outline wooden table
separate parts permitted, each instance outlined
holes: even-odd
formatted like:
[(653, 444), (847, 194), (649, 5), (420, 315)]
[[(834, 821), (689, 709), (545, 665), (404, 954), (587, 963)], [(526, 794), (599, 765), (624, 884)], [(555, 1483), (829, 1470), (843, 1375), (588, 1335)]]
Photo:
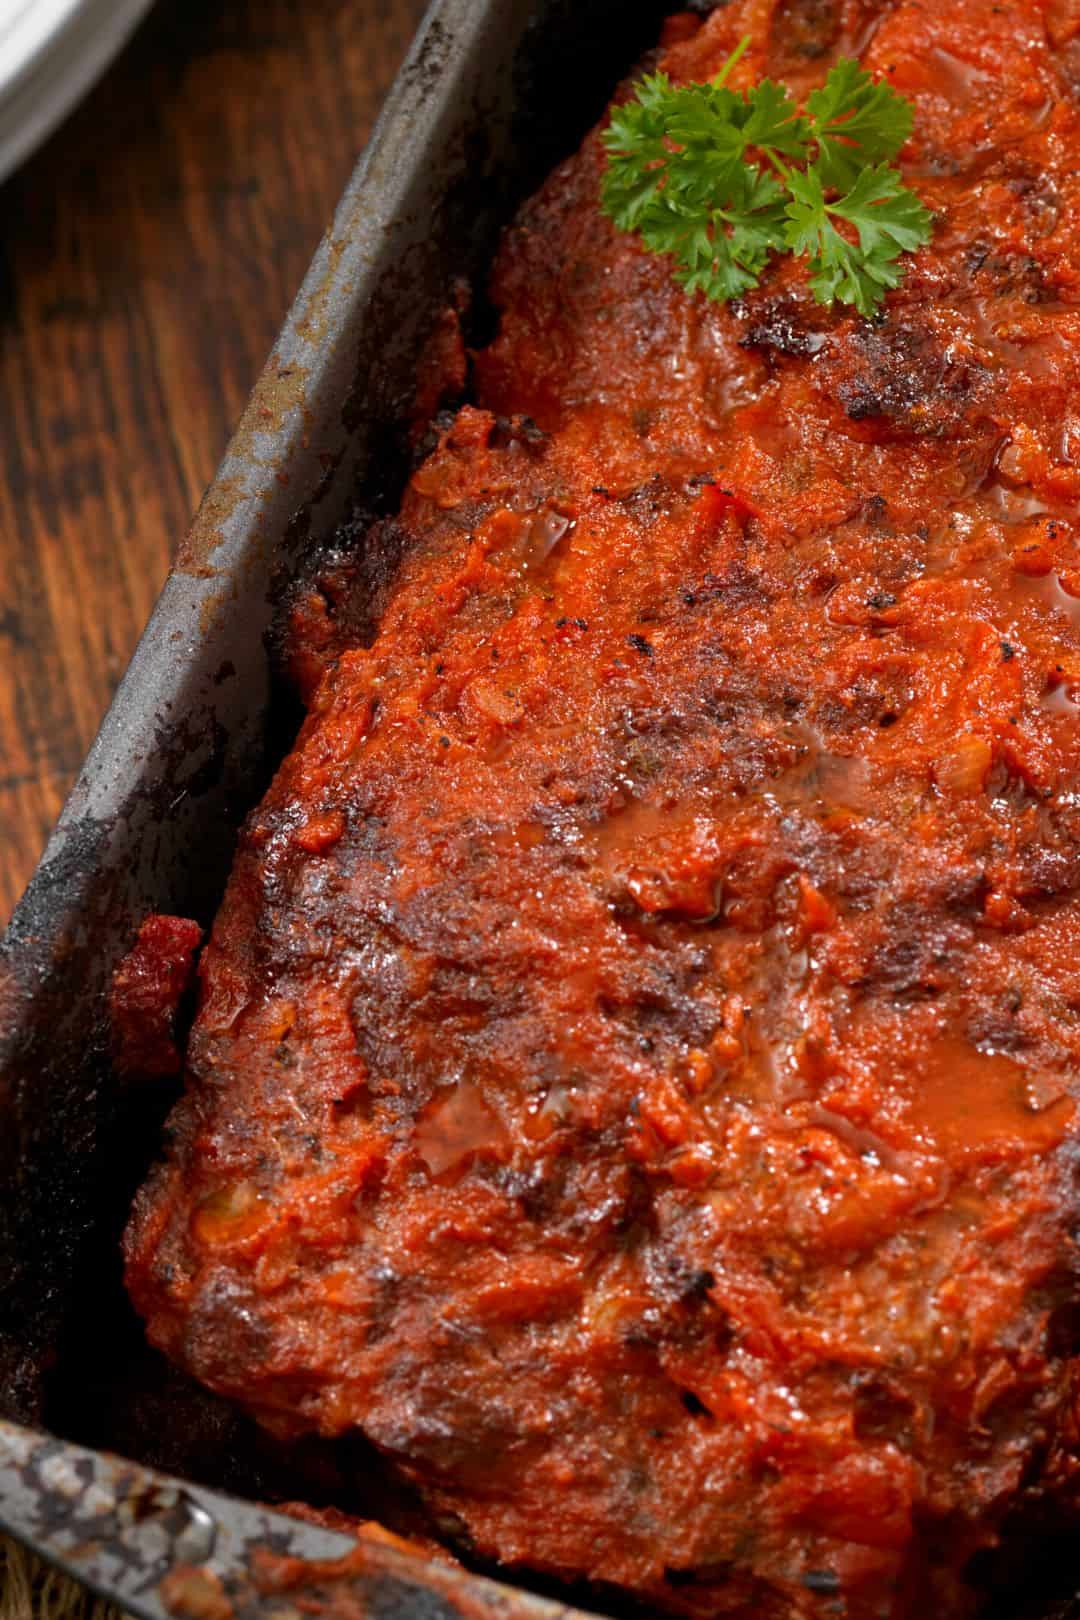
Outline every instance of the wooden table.
[(27, 881), (165, 576), (171, 556), (210, 477), (421, 15), (424, 0), (161, 0), (106, 79), (38, 156), (0, 191), (0, 828), (0, 927)]

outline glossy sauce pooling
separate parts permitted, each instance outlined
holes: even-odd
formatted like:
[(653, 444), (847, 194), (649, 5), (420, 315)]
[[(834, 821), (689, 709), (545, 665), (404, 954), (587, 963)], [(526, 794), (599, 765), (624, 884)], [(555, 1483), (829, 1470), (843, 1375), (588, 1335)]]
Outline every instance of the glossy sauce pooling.
[(360, 636), (347, 571), (297, 605), (295, 661), (312, 693), (309, 722), (247, 833), (203, 969), (203, 998), (170, 1160), (142, 1194), (128, 1241), (130, 1286), (158, 1345), (284, 1433), (363, 1431), (419, 1485), (449, 1531), (482, 1557), (630, 1589), (654, 1608), (707, 1616), (952, 1620), (974, 1610), (964, 1566), (995, 1541), (1022, 1489), (1067, 1505), (1075, 1489), (1072, 1236), (1080, 1062), (1080, 10), (1069, 0), (946, 4), (734, 0), (707, 19), (673, 18), (663, 62), (674, 78), (710, 76), (747, 31), (743, 79), (769, 73), (804, 93), (853, 50), (915, 103), (904, 169), (940, 222), (875, 324), (819, 309), (790, 261), (740, 306), (706, 305), (598, 214), (598, 139), (556, 172), (507, 237), (492, 280), (502, 331), (474, 365), (474, 393), (372, 543), (378, 634)]

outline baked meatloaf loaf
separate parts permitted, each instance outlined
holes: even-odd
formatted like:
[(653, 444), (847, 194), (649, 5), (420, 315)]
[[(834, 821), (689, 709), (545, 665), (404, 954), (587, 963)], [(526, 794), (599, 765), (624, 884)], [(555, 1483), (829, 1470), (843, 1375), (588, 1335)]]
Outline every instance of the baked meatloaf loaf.
[(1020, 1517), (1076, 1510), (1077, 1100), (1080, 1088), (1080, 16), (1075, 0), (734, 0), (668, 22), (662, 60), (675, 81), (708, 78), (747, 32), (741, 82), (767, 72), (805, 96), (839, 54), (854, 54), (914, 102), (917, 123), (901, 165), (938, 224), (876, 321), (818, 307), (790, 258), (738, 305), (709, 304), (599, 213), (599, 134), (554, 173), (506, 235), (491, 282), (499, 335), (472, 359), (468, 395), (410, 481), (401, 509), (294, 600), (290, 646), (309, 706), (299, 741), (243, 832), (232, 880), (201, 964), (201, 997), (165, 1158), (139, 1196), (127, 1239), (128, 1286), (156, 1346), (284, 1437), (362, 1431), (428, 1501), (445, 1532), (476, 1557), (636, 1595), (651, 1612), (772, 1619), (956, 1620), (978, 1604), (969, 1573)]

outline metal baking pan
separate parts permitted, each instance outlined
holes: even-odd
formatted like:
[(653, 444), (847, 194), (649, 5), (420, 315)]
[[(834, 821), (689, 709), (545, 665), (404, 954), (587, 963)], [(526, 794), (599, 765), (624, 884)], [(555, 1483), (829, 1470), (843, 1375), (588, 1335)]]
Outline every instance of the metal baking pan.
[[(114, 966), (150, 910), (212, 919), (228, 873), (236, 828), (287, 748), (296, 716), (274, 691), (265, 644), (276, 584), (352, 512), (393, 510), (407, 476), (406, 420), (423, 343), (462, 275), (480, 289), (499, 231), (518, 201), (578, 142), (670, 8), (654, 0), (434, 0), (176, 564), (37, 871), (0, 947), (0, 1416), (20, 1425), (0, 1437), (0, 1515), (51, 1559), (66, 1557), (41, 1489), (33, 1522), (19, 1516), (26, 1480), (90, 1479), (91, 1459), (112, 1451), (242, 1495), (273, 1495), (289, 1488), (263, 1455), (250, 1456), (238, 1420), (152, 1359), (120, 1287), (118, 1239), (133, 1193), (153, 1153), (163, 1100), (122, 1090), (110, 1071), (104, 995)], [(137, 1593), (118, 1579), (120, 1521), (106, 1513), (78, 1545), (112, 1547), (113, 1553), (77, 1566), (104, 1592), (149, 1617), (161, 1614), (151, 1589)], [(456, 1611), (436, 1567), (419, 1560), (378, 1613), (428, 1617)], [(48, 1442), (46, 1472), (14, 1473), (13, 1457), (46, 1430), (65, 1440)], [(314, 1485), (291, 1482), (295, 1496), (334, 1498), (327, 1459), (317, 1460)], [(537, 1614), (536, 1601), (504, 1591), (506, 1614)], [(378, 1460), (364, 1460), (377, 1498)]]

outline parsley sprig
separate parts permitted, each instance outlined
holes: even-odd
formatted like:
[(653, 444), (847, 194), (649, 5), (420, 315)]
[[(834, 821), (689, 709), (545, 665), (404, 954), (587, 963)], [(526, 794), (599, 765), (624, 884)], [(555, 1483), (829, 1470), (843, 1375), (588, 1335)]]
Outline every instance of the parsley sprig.
[(876, 82), (855, 61), (841, 58), (801, 113), (785, 87), (765, 78), (745, 93), (729, 89), (726, 80), (750, 43), (746, 37), (711, 82), (674, 86), (664, 72), (644, 77), (633, 100), (616, 109), (603, 136), (608, 155), (601, 205), (620, 230), (639, 234), (650, 251), (672, 257), (677, 281), (722, 303), (755, 288), (773, 251), (806, 256), (813, 294), (823, 305), (841, 301), (869, 316), (903, 276), (902, 256), (930, 240), (933, 217), (890, 164), (912, 132), (912, 106), (888, 84)]

